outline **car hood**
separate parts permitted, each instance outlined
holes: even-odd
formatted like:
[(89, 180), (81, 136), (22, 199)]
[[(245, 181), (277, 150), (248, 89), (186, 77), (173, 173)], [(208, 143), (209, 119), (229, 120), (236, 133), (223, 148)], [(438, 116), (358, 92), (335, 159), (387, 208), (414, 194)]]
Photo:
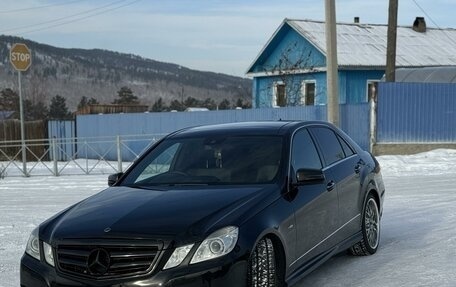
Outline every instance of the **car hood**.
[(229, 214), (232, 215), (237, 209), (247, 209), (264, 196), (265, 187), (256, 186), (254, 187), (205, 187), (199, 188), (193, 187), (162, 190), (141, 189), (125, 187), (112, 187), (77, 204), (63, 213), (54, 220), (50, 237), (51, 241), (58, 241), (66, 239), (114, 238), (121, 239), (157, 239), (165, 242), (169, 239), (178, 236), (192, 240), (202, 236)]

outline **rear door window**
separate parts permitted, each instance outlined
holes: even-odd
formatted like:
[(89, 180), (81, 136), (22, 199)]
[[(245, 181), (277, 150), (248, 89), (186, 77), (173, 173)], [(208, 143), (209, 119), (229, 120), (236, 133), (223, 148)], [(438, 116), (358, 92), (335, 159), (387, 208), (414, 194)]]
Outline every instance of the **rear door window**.
[(339, 141), (342, 146), (343, 149), (346, 157), (348, 157), (354, 154), (353, 149), (347, 144), (345, 140), (338, 136)]
[(313, 127), (311, 130), (315, 136), (320, 147), (324, 160), (326, 166), (330, 165), (336, 162), (345, 158), (345, 154), (343, 149), (335, 133), (331, 129), (323, 127)]

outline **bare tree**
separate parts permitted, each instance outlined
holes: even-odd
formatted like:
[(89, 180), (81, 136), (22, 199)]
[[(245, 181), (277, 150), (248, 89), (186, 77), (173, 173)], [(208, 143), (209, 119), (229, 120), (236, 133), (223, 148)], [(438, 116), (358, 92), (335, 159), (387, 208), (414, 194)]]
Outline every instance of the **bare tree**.
[(302, 105), (302, 73), (316, 71), (311, 61), (312, 53), (311, 49), (304, 49), (298, 45), (298, 42), (292, 42), (282, 50), (278, 59), (274, 65), (264, 66), (264, 71), (268, 76), (276, 78), (269, 85), (265, 86), (261, 92), (263, 94), (271, 94), (273, 98), (272, 103), (268, 101), (270, 99), (264, 97), (260, 99), (259, 106), (295, 106)]

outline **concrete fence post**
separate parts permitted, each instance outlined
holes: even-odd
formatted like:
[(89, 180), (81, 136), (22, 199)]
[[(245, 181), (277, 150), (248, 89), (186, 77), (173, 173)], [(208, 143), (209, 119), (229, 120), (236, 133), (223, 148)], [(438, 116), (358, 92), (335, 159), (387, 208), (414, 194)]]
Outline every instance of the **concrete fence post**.
[(371, 98), (369, 102), (370, 106), (370, 119), (369, 138), (369, 150), (373, 155), (374, 151), (374, 146), (376, 143), (376, 139), (377, 119), (377, 105), (376, 100), (375, 98)]
[(59, 176), (58, 167), (58, 158), (57, 147), (57, 141), (55, 137), (52, 140), (52, 150), (53, 164), (53, 168), (54, 174), (55, 176)]
[(121, 145), (121, 139), (120, 135), (117, 135), (117, 154), (118, 168), (117, 172), (122, 172), (122, 162)]

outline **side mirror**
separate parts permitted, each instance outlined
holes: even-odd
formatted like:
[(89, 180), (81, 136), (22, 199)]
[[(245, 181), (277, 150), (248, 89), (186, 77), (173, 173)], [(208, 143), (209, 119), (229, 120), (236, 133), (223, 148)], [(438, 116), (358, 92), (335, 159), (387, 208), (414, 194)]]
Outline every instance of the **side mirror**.
[(123, 175), (122, 171), (121, 173), (118, 173), (109, 175), (108, 180), (108, 186), (113, 186)]
[(317, 182), (324, 181), (324, 175), (322, 170), (320, 169), (299, 169), (296, 173), (296, 179), (298, 184), (313, 183)]

